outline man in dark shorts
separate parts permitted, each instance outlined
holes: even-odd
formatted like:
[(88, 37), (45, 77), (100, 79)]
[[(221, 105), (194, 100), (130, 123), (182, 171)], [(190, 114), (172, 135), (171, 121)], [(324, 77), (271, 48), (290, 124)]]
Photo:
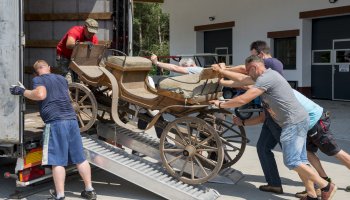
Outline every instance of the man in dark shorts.
[[(319, 150), (329, 156), (334, 156), (344, 165), (350, 170), (350, 155), (346, 152), (344, 150), (340, 149), (335, 140), (332, 133), (330, 128), (331, 122), (329, 112), (325, 112), (316, 124), (308, 131), (307, 142), (307, 153), (308, 159), (312, 165), (316, 170), (321, 177), (330, 182), (332, 180), (328, 176), (323, 168), (319, 158), (315, 153)], [(306, 191), (301, 192), (297, 192), (295, 196), (300, 198), (307, 195)], [(346, 192), (350, 190), (350, 186), (347, 186)]]
[(92, 187), (91, 178), (91, 169), (89, 164), (84, 155), (82, 142), (75, 112), (70, 102), (68, 91), (68, 85), (67, 81), (63, 76), (50, 73), (50, 67), (45, 60), (37, 60), (33, 66), (34, 69), (37, 76), (33, 78), (33, 90), (26, 90), (23, 85), (17, 86), (12, 86), (10, 89), (11, 94), (16, 95), (21, 95), (32, 100), (38, 101), (40, 111), (40, 115), (45, 124), (45, 128), (43, 134), (43, 150), (42, 165), (47, 165), (52, 167), (52, 172), (55, 186), (55, 190), (50, 190), (53, 199), (61, 200), (65, 199), (64, 189), (65, 179), (65, 167), (69, 164), (76, 164), (78, 170), (85, 184), (85, 189), (82, 191), (81, 196), (86, 199), (96, 199), (96, 193)]

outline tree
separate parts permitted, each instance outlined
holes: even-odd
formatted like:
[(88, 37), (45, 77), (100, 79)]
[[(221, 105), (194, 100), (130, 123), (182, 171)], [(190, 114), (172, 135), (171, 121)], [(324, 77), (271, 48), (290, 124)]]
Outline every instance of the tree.
[(141, 55), (145, 56), (151, 52), (160, 55), (169, 55), (169, 15), (162, 12), (160, 4), (156, 3), (135, 3), (134, 6), (133, 34), (133, 49), (134, 55)]

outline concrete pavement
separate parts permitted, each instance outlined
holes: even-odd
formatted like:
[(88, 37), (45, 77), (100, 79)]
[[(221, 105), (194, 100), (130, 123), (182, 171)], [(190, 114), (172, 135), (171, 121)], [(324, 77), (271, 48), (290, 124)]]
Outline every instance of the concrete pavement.
[[(275, 155), (284, 186), (284, 195), (277, 195), (270, 193), (262, 192), (257, 189), (260, 185), (265, 184), (265, 182), (256, 152), (256, 142), (258, 138), (261, 126), (246, 127), (247, 135), (251, 141), (248, 145), (244, 154), (240, 161), (232, 167), (241, 171), (245, 175), (243, 179), (234, 185), (230, 185), (207, 183), (205, 185), (215, 189), (222, 195), (218, 200), (241, 199), (260, 199), (264, 200), (271, 199), (295, 199), (294, 194), (304, 189), (300, 180), (296, 173), (287, 169), (284, 165), (282, 155), (279, 147), (275, 151)], [(131, 199), (162, 199), (162, 198), (131, 183), (102, 170), (96, 169), (93, 173), (94, 186), (98, 194), (98, 200)], [(340, 147), (350, 153), (350, 102), (343, 102), (319, 100), (314, 100), (333, 114), (331, 116), (332, 122), (331, 126)], [(339, 187), (334, 199), (339, 200), (343, 200), (350, 199), (350, 193), (344, 191), (345, 187), (350, 185), (350, 170), (339, 163), (335, 158), (326, 156), (321, 153), (319, 155), (323, 161), (322, 163), (328, 174)], [(80, 199), (79, 197), (83, 184), (80, 178), (77, 177), (66, 183), (66, 199)], [(0, 199), (5, 199), (14, 190), (15, 182), (12, 180), (6, 180), (1, 177), (0, 182)], [(0, 158), (1, 174), (6, 170), (10, 169), (14, 165), (7, 159)], [(45, 190), (27, 198), (29, 200), (47, 199), (49, 191)]]

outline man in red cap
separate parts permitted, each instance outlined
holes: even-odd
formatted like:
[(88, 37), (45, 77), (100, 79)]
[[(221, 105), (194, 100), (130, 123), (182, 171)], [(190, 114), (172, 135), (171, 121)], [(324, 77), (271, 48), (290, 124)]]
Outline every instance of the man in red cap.
[(61, 70), (63, 76), (65, 76), (69, 83), (70, 83), (77, 78), (73, 74), (71, 70), (69, 70), (69, 65), (72, 52), (75, 45), (79, 42), (86, 42), (94, 44), (98, 44), (98, 39), (96, 35), (98, 31), (98, 23), (95, 19), (88, 18), (83, 26), (74, 26), (68, 30), (68, 31), (60, 41), (56, 48), (57, 55), (56, 59), (57, 63), (57, 67)]

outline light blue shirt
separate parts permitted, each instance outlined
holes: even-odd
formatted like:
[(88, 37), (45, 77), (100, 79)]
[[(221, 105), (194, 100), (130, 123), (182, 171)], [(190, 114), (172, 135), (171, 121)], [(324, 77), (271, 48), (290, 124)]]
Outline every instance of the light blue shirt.
[(297, 99), (299, 102), (304, 108), (308, 113), (310, 122), (309, 125), (309, 130), (314, 126), (321, 117), (323, 112), (323, 108), (297, 91), (293, 89), (294, 94)]

